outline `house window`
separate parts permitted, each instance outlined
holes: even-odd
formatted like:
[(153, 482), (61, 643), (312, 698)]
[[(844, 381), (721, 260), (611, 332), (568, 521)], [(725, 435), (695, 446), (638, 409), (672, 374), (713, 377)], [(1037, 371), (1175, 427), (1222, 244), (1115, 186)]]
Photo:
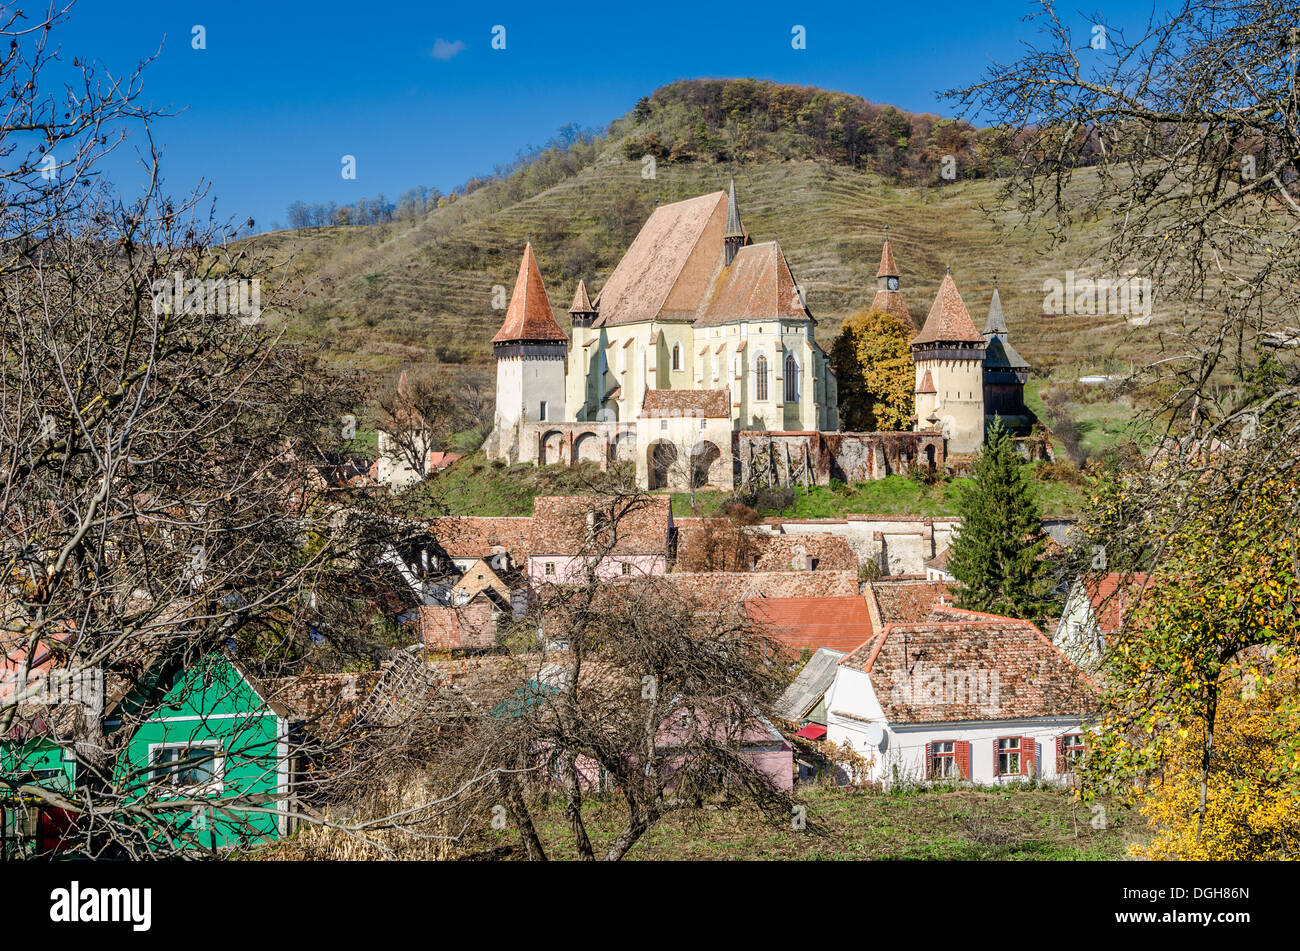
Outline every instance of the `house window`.
[(768, 398), (768, 367), (766, 357), (761, 354), (757, 358), (755, 364), (755, 374), (756, 400), (765, 402)]
[(151, 777), (153, 781), (190, 794), (200, 794), (219, 791), (224, 773), (224, 760), (219, 745), (215, 743), (200, 743), (160, 744), (150, 748)]
[(1085, 747), (1084, 736), (1080, 733), (1062, 735), (1058, 740), (1058, 763), (1057, 772), (1062, 773), (1073, 772), (1084, 753)]
[(661, 419), (661, 431), (666, 431), (668, 428), (668, 419)]
[(683, 729), (688, 729), (691, 724), (691, 716), (689, 712), (684, 712), (679, 715), (679, 727)]
[(545, 576), (555, 576), (555, 566), (554, 562), (546, 562), (545, 565)]
[(707, 418), (701, 418), (699, 422), (699, 430), (705, 430), (707, 423)]
[(1022, 753), (1020, 737), (1006, 737), (997, 739), (996, 754), (997, 775), (1020, 775), (1022, 771)]
[(548, 405), (547, 401), (540, 401), (539, 416), (539, 420), (546, 421), (548, 418), (547, 414), (548, 410)]
[(956, 757), (956, 743), (952, 741), (939, 741), (931, 744), (930, 779), (954, 779), (958, 777)]
[(621, 567), (621, 572), (623, 576), (630, 576), (631, 572), (631, 564), (624, 562)]
[(681, 367), (681, 348), (680, 344), (675, 344), (672, 351), (672, 371), (680, 371)]
[(798, 366), (793, 354), (787, 354), (785, 361), (784, 378), (785, 402), (798, 402)]

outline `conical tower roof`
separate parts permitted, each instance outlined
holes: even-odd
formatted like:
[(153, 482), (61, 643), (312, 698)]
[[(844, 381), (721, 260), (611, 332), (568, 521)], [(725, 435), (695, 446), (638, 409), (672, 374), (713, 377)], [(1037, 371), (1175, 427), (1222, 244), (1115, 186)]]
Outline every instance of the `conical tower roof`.
[(584, 280), (580, 279), (577, 286), (572, 304), (568, 311), (572, 314), (580, 314), (593, 313), (594, 309), (591, 304), (585, 284)]
[(556, 322), (551, 310), (542, 278), (531, 244), (527, 243), (524, 250), (516, 282), (503, 324), (492, 340), (493, 344), (520, 341), (568, 341), (568, 336)]
[(745, 234), (740, 219), (736, 194), (734, 176), (730, 181), (728, 200), (728, 207), (725, 233), (724, 237), (730, 238), (735, 237), (743, 238)]
[(877, 278), (888, 277), (896, 277), (900, 275), (894, 259), (888, 234), (888, 228), (886, 228), (885, 237), (882, 249), (880, 264), (876, 276)]
[(945, 276), (920, 333), (912, 341), (912, 345), (932, 343), (971, 343), (984, 344), (984, 337), (976, 328), (949, 272)]
[(999, 293), (995, 278), (995, 283), (984, 332), (985, 338), (995, 334), (1008, 334)]

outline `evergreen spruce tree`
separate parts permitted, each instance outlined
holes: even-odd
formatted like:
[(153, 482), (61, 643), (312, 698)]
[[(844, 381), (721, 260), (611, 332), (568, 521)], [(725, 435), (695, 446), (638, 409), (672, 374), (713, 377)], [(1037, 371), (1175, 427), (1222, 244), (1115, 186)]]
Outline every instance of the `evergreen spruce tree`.
[(1048, 564), (1042, 557), (1046, 546), (1039, 507), (1021, 460), (999, 417), (994, 419), (984, 447), (974, 463), (973, 482), (962, 491), (958, 505), (963, 527), (953, 543), (948, 567), (960, 584), (955, 600), (959, 607), (1034, 620), (1047, 608)]

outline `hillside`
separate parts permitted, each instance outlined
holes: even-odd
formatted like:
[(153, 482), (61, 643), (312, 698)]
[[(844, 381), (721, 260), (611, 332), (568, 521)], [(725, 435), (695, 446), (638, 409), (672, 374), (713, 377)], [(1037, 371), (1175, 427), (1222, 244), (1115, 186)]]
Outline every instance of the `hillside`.
[[(375, 371), (438, 362), (489, 365), (491, 338), (503, 314), (493, 308), (493, 285), (511, 286), (522, 246), (533, 241), (553, 306), (563, 326), (578, 277), (598, 291), (653, 206), (723, 188), (734, 169), (744, 224), (756, 240), (778, 239), (819, 323), (818, 336), (827, 346), (844, 318), (871, 301), (884, 226), (889, 225), (909, 307), (922, 318), (949, 264), (976, 320), (981, 323), (996, 275), (1016, 348), (1041, 370), (1107, 371), (1156, 352), (1161, 315), (1147, 327), (1132, 328), (1120, 318), (1042, 318), (1045, 279), (1064, 280), (1067, 269), (1087, 274), (1088, 232), (1054, 249), (1026, 233), (1011, 215), (985, 213), (996, 197), (996, 181), (923, 179), (916, 159), (934, 160), (933, 123), (924, 143), (883, 164), (857, 156), (822, 154), (808, 135), (768, 117), (768, 131), (748, 138), (755, 146), (721, 151), (739, 161), (720, 161), (707, 150), (672, 146), (672, 128), (692, 128), (691, 142), (736, 139), (735, 123), (721, 111), (674, 102), (675, 113), (648, 111), (644, 101), (602, 135), (561, 152), (550, 150), (501, 179), (449, 200), (417, 221), (270, 233), (251, 240), (288, 266), (302, 303), (288, 319), (289, 337), (318, 343), (332, 361)], [(631, 157), (654, 135), (661, 151), (653, 178), (643, 178), (643, 161)]]

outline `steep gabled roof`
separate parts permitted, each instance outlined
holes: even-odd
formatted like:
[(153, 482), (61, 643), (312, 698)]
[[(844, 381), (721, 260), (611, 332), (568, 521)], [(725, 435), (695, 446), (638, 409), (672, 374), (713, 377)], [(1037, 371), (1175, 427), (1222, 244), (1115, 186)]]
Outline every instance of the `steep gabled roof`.
[(798, 720), (810, 711), (823, 697), (834, 681), (838, 663), (845, 655), (841, 652), (821, 647), (816, 651), (777, 702), (775, 708), (778, 714), (788, 720)]
[(963, 342), (985, 344), (985, 338), (976, 328), (950, 274), (946, 274), (920, 333), (911, 341), (912, 345), (931, 343)]
[(690, 320), (705, 293), (721, 260), (727, 212), (727, 194), (718, 192), (660, 206), (651, 215), (600, 291), (596, 302), (601, 326), (611, 326), (654, 319)]
[(739, 249), (731, 265), (721, 270), (710, 294), (705, 298), (695, 321), (696, 325), (707, 326), (739, 320), (770, 319), (789, 319), (808, 320), (811, 316), (804, 305), (789, 266), (777, 241), (749, 245)]
[(502, 327), (492, 339), (493, 344), (518, 341), (568, 341), (568, 336), (560, 327), (553, 316), (539, 268), (531, 244), (527, 243), (525, 247), (515, 285)]
[(931, 371), (927, 369), (923, 377), (921, 384), (916, 391), (917, 394), (933, 394), (937, 392), (932, 376)]

